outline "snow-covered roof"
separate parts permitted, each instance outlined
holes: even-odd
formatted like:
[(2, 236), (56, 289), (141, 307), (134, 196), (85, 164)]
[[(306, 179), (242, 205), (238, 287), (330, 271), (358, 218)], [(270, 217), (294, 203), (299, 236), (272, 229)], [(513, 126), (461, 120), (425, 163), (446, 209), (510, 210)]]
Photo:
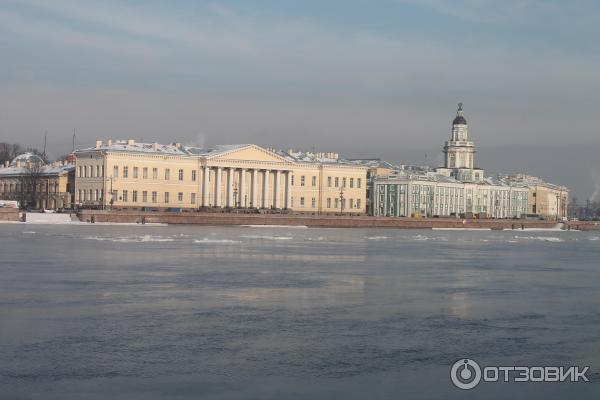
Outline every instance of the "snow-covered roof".
[(165, 144), (142, 142), (137, 142), (133, 140), (111, 140), (109, 141), (98, 141), (96, 146), (77, 150), (77, 153), (96, 151), (119, 151), (126, 152), (155, 153), (169, 155), (208, 156), (213, 156), (235, 150), (251, 146), (250, 144), (219, 145), (212, 147), (204, 148), (193, 146), (186, 146), (176, 143)]
[(560, 185), (550, 183), (543, 180), (542, 178), (524, 174), (516, 174), (514, 175), (499, 175), (496, 179), (502, 182), (505, 182), (514, 185), (520, 185), (524, 187), (529, 187), (542, 186), (551, 189), (561, 191), (568, 191), (568, 188)]
[(346, 159), (340, 158), (338, 153), (330, 152), (320, 152), (284, 150), (272, 150), (274, 153), (290, 161), (300, 163), (334, 164), (350, 166), (354, 165), (358, 167), (365, 167), (365, 166)]
[[(57, 175), (66, 174), (70, 172), (75, 170), (75, 165), (71, 164), (56, 166), (50, 165), (44, 165), (41, 169), (39, 173), (45, 176)], [(27, 174), (29, 170), (27, 167), (23, 166), (18, 167), (14, 166), (4, 168), (0, 168), (0, 176), (17, 176)]]
[(387, 161), (376, 158), (371, 159), (347, 159), (348, 163), (364, 166), (371, 168), (379, 168), (396, 169), (399, 167)]

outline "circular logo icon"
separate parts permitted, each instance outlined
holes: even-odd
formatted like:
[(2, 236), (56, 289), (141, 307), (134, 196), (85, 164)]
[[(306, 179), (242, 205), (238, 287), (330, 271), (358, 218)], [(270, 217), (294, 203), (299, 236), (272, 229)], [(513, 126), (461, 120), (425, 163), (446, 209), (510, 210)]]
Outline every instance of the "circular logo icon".
[(470, 359), (460, 359), (453, 364), (451, 368), (450, 375), (453, 384), (457, 387), (464, 390), (472, 389), (478, 385), (481, 379), (481, 369), (478, 363)]

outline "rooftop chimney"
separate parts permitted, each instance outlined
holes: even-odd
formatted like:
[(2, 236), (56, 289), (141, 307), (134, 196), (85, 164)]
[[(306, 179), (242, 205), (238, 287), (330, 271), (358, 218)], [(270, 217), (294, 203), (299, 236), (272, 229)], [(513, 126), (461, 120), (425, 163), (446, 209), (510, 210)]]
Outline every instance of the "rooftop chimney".
[(158, 143), (154, 142), (152, 145), (152, 147), (153, 151), (157, 151), (158, 149)]
[(133, 139), (128, 139), (127, 141), (127, 145), (129, 145), (130, 146), (135, 144), (135, 140)]
[(10, 160), (9, 162), (8, 160), (4, 162), (4, 167), (9, 167), (10, 165)]
[(95, 148), (100, 148), (102, 145), (102, 141), (100, 140), (96, 140), (96, 143)]
[(112, 139), (108, 139), (107, 142), (107, 146), (112, 146), (113, 142)]

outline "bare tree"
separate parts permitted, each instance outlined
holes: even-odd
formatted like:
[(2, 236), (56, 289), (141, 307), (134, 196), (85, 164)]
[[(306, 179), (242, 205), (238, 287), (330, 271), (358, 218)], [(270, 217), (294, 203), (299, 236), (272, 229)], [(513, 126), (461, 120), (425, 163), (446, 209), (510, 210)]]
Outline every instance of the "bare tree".
[(23, 208), (35, 208), (39, 199), (43, 193), (40, 192), (39, 187), (42, 181), (44, 165), (41, 161), (32, 160), (23, 168), (23, 172), (20, 177), (20, 181), (19, 202)]
[(13, 144), (2, 142), (0, 145), (0, 163), (4, 164), (7, 161), (11, 161), (18, 155), (24, 152), (24, 149), (18, 144)]

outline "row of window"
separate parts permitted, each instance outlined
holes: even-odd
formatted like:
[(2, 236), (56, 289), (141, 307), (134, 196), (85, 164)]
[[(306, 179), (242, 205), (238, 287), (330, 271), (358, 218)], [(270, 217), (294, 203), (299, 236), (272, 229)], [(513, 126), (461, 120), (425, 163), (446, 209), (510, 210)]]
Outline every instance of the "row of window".
[[(340, 183), (342, 188), (355, 188), (355, 182), (357, 188), (362, 188), (362, 179), (360, 178), (333, 177), (327, 177), (327, 187), (340, 187)], [(95, 166), (82, 166), (78, 166), (78, 177), (104, 177), (104, 167), (99, 165)], [(120, 177), (120, 172), (122, 178), (130, 178), (130, 171), (129, 166), (123, 166), (121, 172), (119, 166), (114, 166), (113, 171), (112, 178), (116, 178)], [(149, 173), (151, 172), (152, 179), (157, 180), (159, 175), (158, 168), (152, 168), (151, 170), (147, 167), (141, 168), (141, 179), (149, 179)], [(136, 179), (140, 179), (140, 167), (134, 166), (131, 170), (131, 178)], [(164, 180), (171, 180), (171, 170), (168, 168), (164, 170)], [(184, 170), (179, 168), (177, 177), (179, 181), (184, 181)], [(317, 176), (311, 176), (311, 186), (317, 187)], [(306, 186), (306, 176), (302, 175), (300, 178), (300, 186)], [(192, 169), (191, 174), (192, 181), (196, 181), (197, 177), (197, 171)], [(291, 181), (291, 185), (294, 186), (294, 177), (292, 174)]]
[[(349, 182), (349, 187), (354, 189), (355, 185), (355, 179), (351, 178), (341, 177), (343, 178), (337, 177), (333, 177), (329, 176), (327, 179), (327, 187), (336, 187), (336, 188), (340, 187), (340, 180), (341, 182), (341, 187), (346, 188), (347, 186), (347, 182)], [(317, 184), (317, 176), (311, 176), (311, 186), (316, 188)], [(306, 178), (303, 174), (300, 178), (300, 186), (306, 186)], [(362, 178), (356, 178), (356, 187), (361, 189), (362, 185)], [(294, 186), (294, 176), (292, 176), (291, 185)]]
[[(158, 203), (159, 195), (157, 191), (147, 192), (149, 191), (141, 191), (141, 198), (139, 191), (135, 190), (131, 191), (127, 190), (122, 190), (120, 195), (118, 191), (113, 191), (113, 198), (114, 202), (130, 202), (135, 203), (139, 202), (146, 203)], [(344, 199), (334, 198), (327, 198), (327, 208), (361, 209), (361, 199)], [(97, 201), (101, 201), (103, 196), (103, 190), (78, 190), (78, 202)], [(163, 203), (170, 203), (171, 199), (171, 192), (164, 192), (161, 199)], [(196, 193), (189, 193), (190, 204), (196, 204)], [(180, 191), (177, 195), (177, 202), (184, 203), (184, 193)], [(316, 198), (311, 198), (311, 207), (316, 209)], [(303, 207), (306, 205), (304, 197), (300, 197), (300, 206)], [(293, 205), (293, 197), (292, 199), (292, 207)]]
[[(0, 192), (7, 193), (21, 192), (22, 191), (28, 192), (32, 192), (33, 187), (31, 184), (11, 183), (6, 183), (4, 184), (0, 184)], [(58, 193), (59, 186), (59, 182), (51, 182), (47, 185), (46, 183), (41, 183), (37, 184), (36, 192), (42, 193), (47, 191), (51, 193)]]
[[(331, 198), (327, 198), (326, 203), (326, 208), (341, 209), (339, 208), (348, 209), (355, 209), (353, 208), (360, 209), (361, 207), (361, 199), (354, 199), (350, 198), (348, 199)], [(311, 200), (311, 207), (316, 209), (316, 199), (314, 196)], [(304, 197), (300, 197), (300, 207), (304, 207), (306, 205)], [(293, 205), (293, 198), (292, 200), (292, 207)]]
[[(122, 190), (120, 195), (118, 191), (113, 191), (113, 202), (127, 202), (158, 203), (159, 196), (158, 192), (154, 191), (151, 192), (145, 191), (140, 192), (136, 190), (131, 191), (127, 190)], [(93, 201), (101, 201), (103, 196), (103, 190), (91, 190), (78, 190), (78, 201), (82, 202)], [(161, 199), (165, 203), (169, 203), (171, 200), (171, 196), (170, 192), (164, 192)], [(183, 203), (184, 201), (184, 192), (178, 192), (176, 198), (178, 202)], [(189, 193), (189, 199), (191, 204), (196, 204), (196, 193)]]
[[(104, 167), (99, 165), (95, 166), (78, 166), (78, 177), (91, 178), (104, 176)], [(113, 171), (112, 178), (130, 178), (130, 171), (129, 166), (123, 166), (121, 173), (120, 175), (119, 166), (114, 166)], [(136, 179), (140, 179), (140, 168), (136, 166), (131, 168), (131, 178)], [(144, 166), (141, 170), (141, 179), (149, 179), (150, 168)], [(164, 170), (164, 180), (171, 180), (171, 172), (168, 168)], [(179, 181), (184, 181), (184, 170), (179, 168), (177, 177)], [(151, 173), (154, 180), (158, 179), (158, 168), (152, 168)], [(191, 170), (191, 177), (192, 181), (196, 181), (197, 177), (197, 170)]]

